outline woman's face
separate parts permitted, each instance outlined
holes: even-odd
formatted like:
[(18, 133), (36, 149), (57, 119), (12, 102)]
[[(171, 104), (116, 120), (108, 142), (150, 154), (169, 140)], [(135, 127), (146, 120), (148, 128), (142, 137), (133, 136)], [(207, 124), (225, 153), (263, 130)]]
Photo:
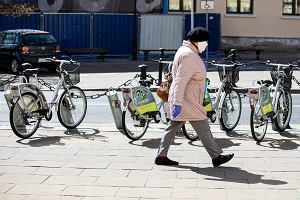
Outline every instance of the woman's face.
[(208, 45), (208, 42), (206, 41), (202, 41), (204, 42), (198, 42), (197, 46), (198, 48), (199, 53), (201, 53), (205, 50)]

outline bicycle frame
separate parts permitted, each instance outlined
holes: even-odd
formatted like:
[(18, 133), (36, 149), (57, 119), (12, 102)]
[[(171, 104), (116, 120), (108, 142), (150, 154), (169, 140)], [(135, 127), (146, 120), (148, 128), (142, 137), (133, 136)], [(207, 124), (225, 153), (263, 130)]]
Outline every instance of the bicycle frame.
[[(57, 105), (58, 107), (58, 102), (63, 92), (66, 90), (68, 91), (68, 87), (65, 82), (65, 78), (63, 74), (68, 73), (63, 70), (62, 71), (62, 66), (65, 62), (69, 62), (70, 61), (60, 60), (55, 60), (51, 59), (51, 61), (58, 62), (60, 62), (59, 69), (60, 74), (60, 78), (58, 82), (55, 86), (55, 88), (51, 101), (48, 103), (40, 87), (34, 84), (29, 83), (25, 83), (11, 84), (10, 89), (11, 93), (13, 96), (13, 103), (16, 103), (18, 99), (21, 99), (22, 107), (24, 110), (26, 114), (32, 115), (29, 110), (25, 105), (24, 99), (22, 98), (22, 94), (25, 92), (31, 92), (38, 96), (37, 102), (40, 99), (42, 103), (42, 110), (44, 110), (48, 113), (52, 110), (54, 106), (56, 111), (58, 110)], [(74, 106), (72, 99), (70, 99), (71, 105)], [(38, 83), (40, 83), (39, 82), (37, 77), (35, 73), (35, 77)]]
[[(279, 92), (281, 89), (284, 93), (285, 92), (282, 88), (282, 81), (283, 77), (279, 76), (276, 83), (275, 87), (274, 92), (271, 92), (272, 96), (272, 107), (275, 114), (275, 115), (272, 116), (272, 119), (275, 119), (277, 117), (278, 113), (277, 107), (276, 106), (278, 102), (279, 98)], [(280, 72), (281, 67), (290, 67), (290, 65), (288, 64), (282, 64), (272, 63), (268, 63), (268, 65), (275, 66), (277, 67), (277, 74), (281, 73)], [(259, 109), (256, 111), (261, 111), (261, 106), (259, 103)], [(295, 78), (296, 77), (292, 76), (292, 79), (295, 80)], [(255, 102), (254, 106), (256, 104)], [(296, 80), (295, 82), (297, 83)], [(253, 109), (255, 108), (250, 108)], [(257, 99), (256, 101), (258, 101)]]

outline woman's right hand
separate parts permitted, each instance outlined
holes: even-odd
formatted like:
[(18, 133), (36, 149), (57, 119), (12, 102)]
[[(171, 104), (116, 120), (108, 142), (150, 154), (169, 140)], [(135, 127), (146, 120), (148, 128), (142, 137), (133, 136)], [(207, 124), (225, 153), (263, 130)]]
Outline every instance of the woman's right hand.
[(174, 105), (172, 111), (172, 116), (174, 119), (180, 114), (182, 106), (176, 105)]

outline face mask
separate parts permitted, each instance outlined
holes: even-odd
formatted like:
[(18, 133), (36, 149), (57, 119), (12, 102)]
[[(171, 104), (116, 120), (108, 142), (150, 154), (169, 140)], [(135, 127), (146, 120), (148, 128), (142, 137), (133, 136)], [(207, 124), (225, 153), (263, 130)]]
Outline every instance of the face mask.
[(208, 45), (207, 41), (203, 41), (205, 42), (198, 42), (198, 47), (199, 53), (201, 53), (205, 50)]

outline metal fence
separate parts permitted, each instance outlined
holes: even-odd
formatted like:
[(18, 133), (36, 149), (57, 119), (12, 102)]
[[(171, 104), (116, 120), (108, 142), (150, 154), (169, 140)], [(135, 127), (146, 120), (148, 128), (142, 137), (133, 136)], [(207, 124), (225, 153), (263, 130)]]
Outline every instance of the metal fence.
[[(36, 14), (17, 16), (4, 16), (0, 15), (0, 31), (11, 29), (23, 28), (44, 30), (50, 32), (59, 42), (63, 53), (66, 48), (83, 48), (87, 47), (94, 48), (104, 48), (108, 50), (108, 54), (130, 54), (133, 36), (133, 27), (134, 19), (132, 14), (103, 14), (81, 13), (46, 13), (44, 14)], [(148, 14), (139, 16), (138, 29), (139, 49), (157, 49), (161, 47), (168, 49), (174, 49), (178, 48), (190, 29), (190, 15), (162, 15)], [(209, 29), (211, 33), (211, 37), (209, 43), (209, 51), (219, 51), (220, 47), (220, 39), (221, 35), (220, 22), (220, 14), (209, 14)], [(201, 26), (205, 27), (206, 22), (205, 14), (195, 14), (195, 26)]]

